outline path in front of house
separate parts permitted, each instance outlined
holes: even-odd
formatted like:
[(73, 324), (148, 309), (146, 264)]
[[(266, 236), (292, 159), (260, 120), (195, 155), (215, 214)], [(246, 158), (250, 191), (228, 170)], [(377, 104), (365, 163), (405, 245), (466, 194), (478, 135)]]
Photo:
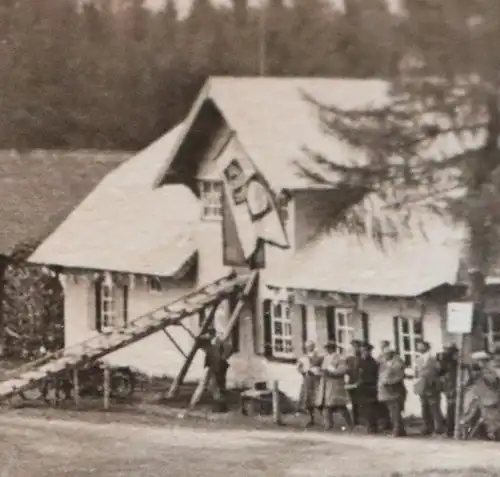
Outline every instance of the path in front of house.
[(51, 420), (7, 414), (0, 415), (0, 476), (19, 477), (31, 476), (46, 477), (57, 475), (113, 477), (140, 477), (182, 475), (187, 477), (233, 475), (240, 477), (271, 476), (357, 477), (387, 475), (396, 471), (417, 471), (431, 469), (461, 469), (471, 467), (494, 467), (500, 454), (500, 444), (493, 443), (441, 441), (358, 436), (315, 432), (193, 428), (173, 421), (162, 428), (113, 422), (102, 424), (78, 421)]

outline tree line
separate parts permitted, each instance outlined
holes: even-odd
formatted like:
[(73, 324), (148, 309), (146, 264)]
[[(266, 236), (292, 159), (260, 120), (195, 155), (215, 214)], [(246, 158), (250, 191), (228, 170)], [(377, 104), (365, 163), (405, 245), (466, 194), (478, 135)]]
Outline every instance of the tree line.
[(401, 29), (401, 19), (391, 14), (383, 0), (346, 0), (344, 10), (334, 8), (329, 0), (264, 0), (260, 8), (250, 7), (247, 0), (234, 0), (226, 6), (216, 6), (209, 0), (195, 0), (187, 16), (179, 17), (175, 0), (167, 0), (158, 12), (146, 8), (143, 0), (84, 0), (1, 0), (0, 9), (0, 148), (95, 148), (135, 150), (143, 147), (182, 119), (207, 76), (212, 75), (258, 75), (264, 69), (265, 75), (280, 76), (284, 75), (362, 77), (387, 76), (400, 53), (402, 43), (394, 39)]

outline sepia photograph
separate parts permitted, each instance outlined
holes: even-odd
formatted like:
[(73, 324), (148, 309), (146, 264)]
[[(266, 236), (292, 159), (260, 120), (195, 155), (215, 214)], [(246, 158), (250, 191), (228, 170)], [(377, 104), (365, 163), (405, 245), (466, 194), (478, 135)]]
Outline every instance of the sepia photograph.
[(0, 477), (500, 477), (500, 48), (500, 0), (0, 0)]

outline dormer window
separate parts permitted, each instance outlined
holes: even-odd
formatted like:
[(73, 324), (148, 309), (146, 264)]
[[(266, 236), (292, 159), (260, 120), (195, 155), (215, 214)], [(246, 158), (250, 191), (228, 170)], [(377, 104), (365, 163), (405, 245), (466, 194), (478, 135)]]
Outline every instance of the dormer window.
[(202, 220), (210, 220), (217, 221), (222, 219), (222, 208), (223, 186), (221, 181), (213, 180), (199, 180), (199, 191), (202, 208)]
[(150, 293), (158, 293), (162, 292), (163, 288), (161, 280), (157, 277), (150, 277), (148, 280), (148, 289)]

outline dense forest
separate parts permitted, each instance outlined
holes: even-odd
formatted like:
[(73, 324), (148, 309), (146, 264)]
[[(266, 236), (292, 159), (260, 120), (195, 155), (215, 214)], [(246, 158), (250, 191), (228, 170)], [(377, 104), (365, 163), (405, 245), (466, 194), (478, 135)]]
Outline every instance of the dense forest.
[(264, 0), (260, 10), (249, 6), (247, 0), (234, 0), (227, 6), (216, 6), (209, 0), (195, 0), (187, 16), (180, 18), (174, 0), (167, 0), (163, 8), (157, 11), (146, 9), (143, 0), (96, 0), (79, 3), (75, 0), (1, 0), (0, 8), (0, 148), (97, 148), (134, 150), (143, 147), (181, 119), (207, 76), (212, 75), (258, 75), (263, 69), (266, 75), (338, 76), (361, 77), (388, 75), (399, 56), (402, 42), (394, 38), (401, 33), (402, 20), (390, 14), (383, 0), (346, 0), (345, 10), (334, 9), (329, 0)]

